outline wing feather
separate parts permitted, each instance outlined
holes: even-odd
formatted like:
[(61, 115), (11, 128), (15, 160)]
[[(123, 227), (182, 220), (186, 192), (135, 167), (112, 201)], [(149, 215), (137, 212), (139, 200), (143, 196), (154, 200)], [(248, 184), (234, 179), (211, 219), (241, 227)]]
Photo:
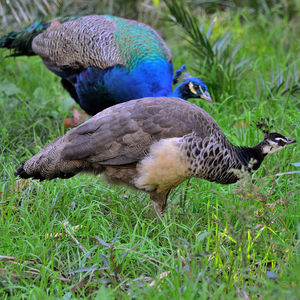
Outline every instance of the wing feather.
[(148, 152), (151, 145), (155, 142), (165, 138), (180, 137), (193, 131), (202, 136), (206, 136), (210, 130), (221, 130), (209, 114), (197, 106), (178, 98), (162, 97), (160, 98), (146, 98), (134, 100), (111, 107), (99, 113), (78, 127), (70, 131), (66, 137), (66, 143), (63, 150), (64, 159), (71, 160), (77, 160), (84, 159), (92, 163), (96, 163), (108, 165), (119, 165), (135, 163), (144, 157)]

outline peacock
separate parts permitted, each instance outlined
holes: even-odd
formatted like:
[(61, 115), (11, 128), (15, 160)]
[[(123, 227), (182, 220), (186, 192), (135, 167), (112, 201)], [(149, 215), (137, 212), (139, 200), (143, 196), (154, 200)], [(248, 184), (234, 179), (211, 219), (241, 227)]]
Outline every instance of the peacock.
[(260, 143), (253, 147), (242, 147), (231, 144), (214, 119), (203, 109), (189, 102), (178, 98), (164, 97), (152, 97), (129, 101), (111, 107), (99, 113), (87, 121), (51, 143), (19, 167), (14, 175), (25, 179), (50, 180), (56, 178), (69, 178), (81, 172), (89, 172), (96, 175), (103, 173), (111, 183), (123, 183), (149, 193), (158, 219), (162, 218), (167, 204), (167, 198), (170, 190), (188, 178), (195, 177), (222, 184), (233, 184), (239, 179), (239, 173), (234, 170), (243, 170), (252, 172), (258, 169), (264, 159), (268, 154), (273, 153), (297, 141), (277, 133), (265, 131), (265, 137)]
[(39, 55), (48, 69), (60, 76), (62, 85), (80, 106), (84, 110), (90, 115), (94, 115), (100, 111), (113, 105), (135, 99), (146, 97), (172, 96), (184, 99), (195, 98), (202, 98), (210, 102), (212, 101), (206, 85), (203, 81), (196, 77), (186, 76), (183, 81), (172, 91), (172, 85), (177, 83), (179, 76), (183, 73), (185, 66), (176, 71), (174, 77), (170, 51), (164, 41), (152, 27), (136, 21), (108, 15), (91, 15), (89, 16), (63, 17), (51, 22), (37, 21), (23, 30), (12, 32), (0, 39), (0, 48), (13, 49), (11, 56), (25, 56)]

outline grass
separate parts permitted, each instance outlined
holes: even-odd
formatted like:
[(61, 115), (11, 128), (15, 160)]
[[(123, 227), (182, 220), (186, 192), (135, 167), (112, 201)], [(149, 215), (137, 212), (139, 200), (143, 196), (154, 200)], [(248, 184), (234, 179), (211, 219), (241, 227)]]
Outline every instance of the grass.
[[(299, 200), (299, 174), (283, 175), (276, 178), (276, 173), (299, 170), (291, 164), (299, 161), (299, 143), (285, 149), (268, 157), (253, 177), (231, 186), (224, 186), (195, 179), (176, 188), (170, 196), (168, 210), (163, 224), (157, 224), (147, 195), (124, 188), (108, 186), (101, 179), (86, 175), (80, 175), (68, 180), (55, 180), (50, 182), (18, 181), (13, 175), (15, 168), (49, 142), (65, 132), (63, 124), (73, 102), (59, 84), (59, 80), (43, 66), (39, 58), (0, 59), (1, 70), (0, 85), (0, 252), (0, 294), (2, 299), (65, 299), (86, 298), (109, 299), (119, 298), (154, 299), (250, 299), (297, 299), (299, 294), (299, 215), (297, 211)], [(272, 77), (272, 70), (283, 72), (285, 79), (294, 62), (297, 71), (300, 67), (297, 25), (284, 18), (260, 15), (254, 17), (244, 9), (233, 14), (229, 11), (217, 13), (213, 35), (224, 34), (228, 28), (232, 33), (232, 48), (242, 42), (242, 47), (237, 53), (237, 60), (254, 57), (244, 76), (231, 90), (233, 95), (218, 89), (214, 105), (198, 101), (217, 121), (234, 144), (255, 145), (263, 135), (249, 124), (263, 117), (274, 118), (276, 131), (299, 140), (299, 94), (283, 93), (272, 87), (278, 83)], [(205, 81), (214, 82), (213, 74), (203, 74), (200, 61), (189, 54), (188, 44), (170, 34), (168, 22), (165, 32), (174, 57), (175, 68), (186, 62), (188, 67), (197, 65), (198, 72)], [(210, 91), (214, 95), (214, 87), (210, 85)], [(2, 50), (2, 57), (8, 53)]]

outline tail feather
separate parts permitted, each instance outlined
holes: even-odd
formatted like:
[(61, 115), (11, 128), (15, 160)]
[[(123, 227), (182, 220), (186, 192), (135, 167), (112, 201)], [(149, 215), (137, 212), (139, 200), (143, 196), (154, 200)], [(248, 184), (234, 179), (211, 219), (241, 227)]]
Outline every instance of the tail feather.
[[(35, 37), (46, 30), (51, 24), (51, 22), (46, 22), (39, 20), (35, 21), (35, 22), (24, 29), (19, 31), (14, 31), (0, 38), (0, 48), (12, 49), (12, 54), (8, 56), (20, 56), (24, 55), (27, 56), (31, 56), (35, 55), (32, 49), (32, 42)], [(65, 17), (60, 17), (56, 19), (59, 23), (64, 23), (64, 22), (78, 18), (78, 16), (69, 16)]]
[(31, 177), (24, 169), (24, 163), (15, 171), (14, 175), (15, 177), (19, 177), (23, 179), (27, 179)]
[(51, 23), (46, 23), (39, 20), (22, 30), (10, 32), (10, 33), (0, 39), (0, 48), (5, 48), (10, 49), (14, 52), (9, 56), (20, 56), (24, 55), (29, 56), (35, 55), (32, 49), (32, 40), (39, 34), (45, 30), (49, 27)]
[(62, 153), (64, 148), (65, 140), (65, 136), (64, 136), (52, 142), (47, 146), (23, 164), (15, 171), (14, 175), (21, 178), (26, 179), (30, 178), (41, 181), (46, 180), (50, 180), (56, 178), (61, 178), (66, 179), (74, 176), (78, 173), (84, 171), (89, 168), (89, 163), (83, 161), (79, 161), (67, 160), (63, 158)]

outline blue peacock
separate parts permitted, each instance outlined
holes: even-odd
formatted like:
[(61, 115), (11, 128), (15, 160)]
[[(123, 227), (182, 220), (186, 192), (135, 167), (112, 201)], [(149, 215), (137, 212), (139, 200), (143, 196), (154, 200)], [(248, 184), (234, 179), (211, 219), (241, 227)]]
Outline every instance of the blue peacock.
[(184, 66), (173, 74), (173, 68), (170, 51), (164, 41), (153, 28), (145, 24), (135, 21), (108, 15), (93, 15), (78, 17), (63, 17), (51, 22), (37, 21), (21, 31), (12, 32), (0, 39), (0, 47), (13, 49), (11, 56), (25, 56), (39, 55), (48, 69), (61, 77), (61, 83), (75, 101), (89, 114), (93, 115), (110, 106), (131, 100), (146, 97), (174, 96), (185, 99), (194, 98), (202, 98), (211, 102), (211, 98), (203, 81), (195, 77), (187, 76), (172, 92), (172, 84), (177, 83), (179, 77), (184, 70)]

